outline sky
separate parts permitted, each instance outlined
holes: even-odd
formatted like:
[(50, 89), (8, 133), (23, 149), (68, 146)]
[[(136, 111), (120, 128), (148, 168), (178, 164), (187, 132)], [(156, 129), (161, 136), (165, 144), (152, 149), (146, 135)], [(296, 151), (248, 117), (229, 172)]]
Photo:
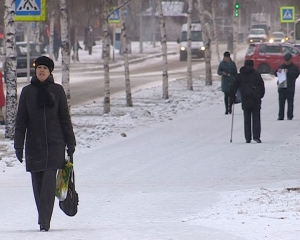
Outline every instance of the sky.
[[(132, 93), (134, 106), (128, 109), (124, 105), (125, 96), (113, 95), (111, 113), (103, 116), (97, 113), (102, 112), (102, 99), (96, 99), (82, 106), (73, 106), (72, 111), (72, 120), (77, 141), (74, 163), (77, 192), (79, 196), (78, 214), (74, 217), (68, 217), (60, 210), (56, 201), (49, 232), (39, 232), (36, 209), (31, 188), (30, 174), (25, 171), (25, 166), (17, 161), (13, 153), (12, 141), (0, 139), (1, 157), (0, 164), (0, 239), (27, 240), (56, 240), (65, 236), (73, 240), (97, 239), (106, 240), (258, 240), (266, 239), (279, 240), (299, 240), (300, 191), (287, 191), (287, 188), (299, 188), (299, 153), (300, 139), (299, 130), (300, 117), (298, 84), (296, 88), (294, 117), (292, 121), (277, 121), (278, 106), (276, 78), (267, 74), (263, 75), (267, 92), (263, 98), (261, 114), (262, 124), (261, 145), (254, 142), (246, 145), (243, 133), (243, 115), (240, 104), (234, 105), (234, 115), (224, 115), (223, 94), (220, 90), (220, 78), (213, 69), (213, 86), (205, 86), (205, 76), (201, 75), (194, 79), (194, 91), (186, 91), (186, 79), (172, 79), (169, 84), (169, 100), (161, 99), (161, 85), (138, 89)], [(0, 136), (4, 135), (4, 126), (0, 127)], [(237, 56), (242, 57), (246, 52), (240, 52)], [(82, 55), (82, 61), (89, 57)]]

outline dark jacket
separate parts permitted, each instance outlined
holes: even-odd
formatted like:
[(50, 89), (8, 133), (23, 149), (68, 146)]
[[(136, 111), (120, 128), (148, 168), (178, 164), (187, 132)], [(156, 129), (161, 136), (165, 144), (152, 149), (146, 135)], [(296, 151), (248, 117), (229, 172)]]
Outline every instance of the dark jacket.
[[(230, 88), (237, 74), (237, 70), (235, 62), (232, 61), (228, 62), (227, 62), (223, 60), (223, 61), (220, 62), (217, 72), (218, 75), (222, 76), (221, 83), (221, 88), (223, 92), (228, 93), (230, 92)], [(227, 73), (227, 75), (223, 75), (223, 71)]]
[(37, 104), (38, 87), (32, 84), (33, 80), (38, 81), (35, 75), (31, 80), (31, 84), (24, 87), (21, 93), (16, 117), (14, 141), (14, 149), (18, 148), (23, 149), (25, 144), (25, 154), (26, 170), (30, 172), (41, 171), (51, 168), (54, 169), (63, 168), (65, 157), (65, 148), (77, 145), (76, 144), (72, 124), (70, 118), (66, 95), (62, 86), (55, 83), (51, 74), (48, 79), (49, 83), (47, 86), (54, 103), (54, 106), (50, 107), (45, 106), (40, 108)]
[(289, 92), (294, 92), (295, 90), (295, 84), (297, 77), (298, 79), (299, 73), (299, 67), (292, 63), (288, 65), (283, 64), (274, 72), (275, 76), (277, 76), (277, 73), (278, 69), (287, 69), (287, 75), (286, 73), (287, 82), (286, 87)]
[(241, 95), (242, 101), (242, 109), (253, 108), (260, 108), (261, 106), (261, 99), (264, 97), (265, 91), (264, 81), (263, 80), (260, 73), (252, 68), (253, 67), (245, 66), (240, 69), (240, 73), (237, 76), (233, 84), (232, 83), (230, 94), (234, 96), (236, 92), (239, 87)]

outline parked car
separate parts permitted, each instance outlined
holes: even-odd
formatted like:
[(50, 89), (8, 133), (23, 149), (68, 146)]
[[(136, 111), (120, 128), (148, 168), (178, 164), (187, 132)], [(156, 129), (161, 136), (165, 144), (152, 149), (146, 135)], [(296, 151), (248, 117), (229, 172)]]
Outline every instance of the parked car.
[[(17, 75), (18, 77), (23, 76), (27, 76), (27, 42), (16, 42), (17, 60)], [(41, 56), (43, 52), (42, 52), (41, 48), (42, 48), (40, 43), (31, 42), (30, 45), (30, 75), (32, 76), (35, 71), (34, 63), (35, 59)]]
[(250, 31), (248, 37), (248, 41), (249, 43), (260, 42), (267, 42), (268, 40), (268, 36), (264, 29), (262, 28), (255, 28), (251, 30)]
[(279, 42), (279, 43), (283, 43), (287, 41), (288, 41), (288, 37), (286, 37), (285, 33), (281, 32), (274, 32), (271, 34), (271, 38), (269, 40), (270, 43)]
[(283, 63), (283, 56), (287, 53), (291, 53), (293, 57), (292, 59), (293, 63), (300, 67), (300, 50), (292, 45), (287, 43), (258, 43), (254, 44), (249, 44), (249, 47), (245, 56), (245, 60), (254, 60), (254, 68), (258, 70), (261, 73), (271, 73), (275, 71), (279, 66), (279, 65)]

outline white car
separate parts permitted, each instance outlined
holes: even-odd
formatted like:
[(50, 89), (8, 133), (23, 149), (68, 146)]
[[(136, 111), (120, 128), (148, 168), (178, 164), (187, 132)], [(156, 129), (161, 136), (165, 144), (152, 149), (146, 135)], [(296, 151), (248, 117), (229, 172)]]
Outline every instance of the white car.
[(287, 41), (288, 39), (285, 34), (285, 33), (278, 31), (277, 32), (273, 32), (271, 35), (271, 38), (269, 40), (270, 43), (279, 42), (283, 43)]
[(248, 41), (249, 43), (262, 42), (267, 42), (268, 38), (268, 37), (264, 29), (260, 28), (257, 28), (250, 30), (250, 32), (248, 36)]

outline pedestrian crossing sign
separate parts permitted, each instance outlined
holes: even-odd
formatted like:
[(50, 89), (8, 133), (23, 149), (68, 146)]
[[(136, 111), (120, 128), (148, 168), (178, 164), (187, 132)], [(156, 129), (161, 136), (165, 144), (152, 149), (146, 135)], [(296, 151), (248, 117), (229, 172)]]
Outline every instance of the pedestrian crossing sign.
[(119, 9), (118, 9), (115, 7), (110, 7), (108, 11), (109, 12), (109, 16), (108, 21), (110, 23), (120, 23)]
[(295, 7), (293, 6), (284, 6), (280, 7), (280, 22), (283, 23), (291, 23), (295, 22)]
[(46, 0), (15, 0), (15, 14), (14, 21), (28, 21), (32, 22), (37, 21), (45, 21), (46, 19)]

